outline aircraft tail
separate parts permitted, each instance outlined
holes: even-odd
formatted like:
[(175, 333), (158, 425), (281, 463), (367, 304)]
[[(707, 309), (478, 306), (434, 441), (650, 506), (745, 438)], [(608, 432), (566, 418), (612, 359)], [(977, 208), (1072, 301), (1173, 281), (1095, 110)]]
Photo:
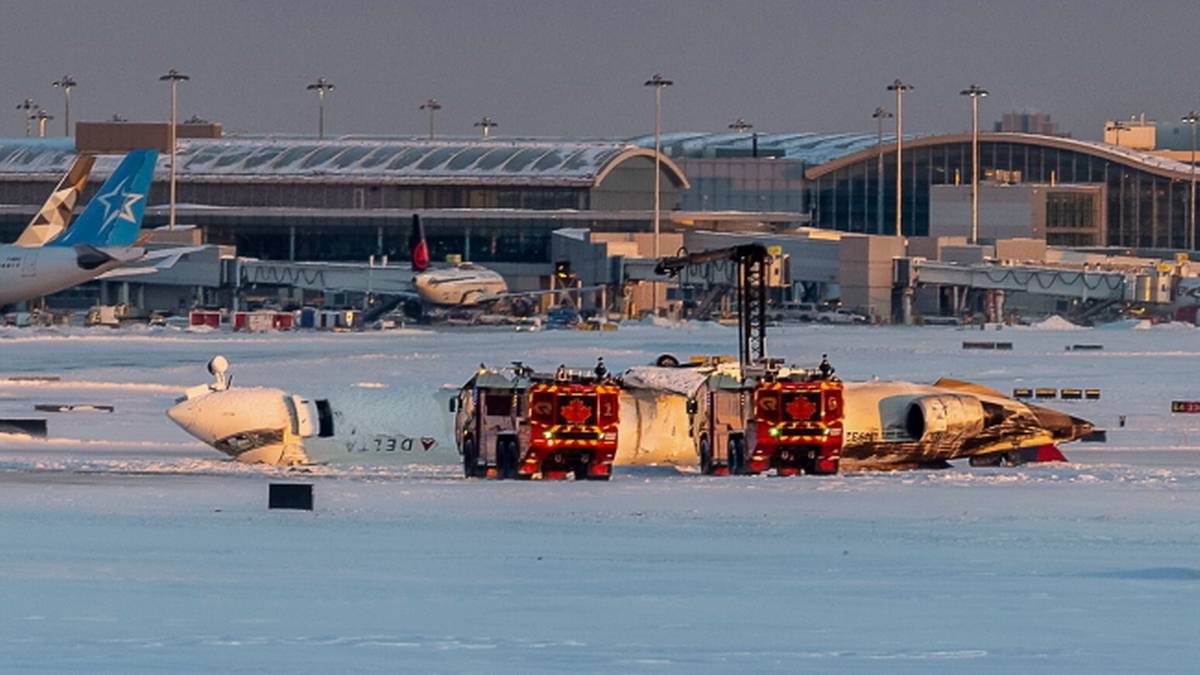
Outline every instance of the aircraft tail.
[(141, 226), (146, 198), (149, 194), (158, 154), (156, 150), (136, 150), (128, 153), (117, 168), (96, 193), (72, 226), (61, 236), (51, 242), (51, 246), (72, 246), (83, 244), (94, 246), (129, 246), (137, 240)]
[(79, 155), (69, 170), (14, 244), (19, 247), (34, 248), (43, 246), (60, 235), (68, 226), (80, 194), (88, 179), (95, 160), (93, 155)]
[(414, 214), (412, 221), (412, 233), (410, 239), (412, 268), (414, 272), (419, 272), (427, 270), (430, 266), (430, 258), (428, 246), (425, 237), (424, 229), (419, 215)]

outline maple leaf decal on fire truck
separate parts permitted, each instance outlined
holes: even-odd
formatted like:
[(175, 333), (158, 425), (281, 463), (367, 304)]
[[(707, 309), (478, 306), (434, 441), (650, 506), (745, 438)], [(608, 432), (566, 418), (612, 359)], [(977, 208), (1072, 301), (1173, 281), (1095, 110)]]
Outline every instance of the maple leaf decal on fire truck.
[(796, 397), (786, 405), (786, 410), (793, 420), (809, 420), (818, 408), (806, 398), (802, 397)]
[(592, 408), (583, 403), (581, 399), (576, 398), (572, 400), (570, 404), (561, 409), (561, 415), (568, 423), (577, 425), (585, 423), (592, 416)]

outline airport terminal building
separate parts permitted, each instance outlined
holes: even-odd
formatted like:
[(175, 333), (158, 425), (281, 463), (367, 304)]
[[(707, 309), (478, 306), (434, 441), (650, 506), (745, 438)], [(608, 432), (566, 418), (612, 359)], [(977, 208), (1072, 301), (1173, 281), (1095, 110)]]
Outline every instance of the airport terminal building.
[[(644, 233), (652, 228), (654, 154), (652, 137), (617, 140), (573, 139), (426, 139), (383, 137), (344, 137), (319, 141), (309, 137), (263, 136), (221, 137), (218, 129), (211, 137), (180, 138), (178, 178), (179, 221), (200, 226), (206, 243), (234, 245), (242, 255), (272, 259), (361, 261), (371, 255), (406, 256), (410, 214), (424, 214), (435, 260), (454, 254), (477, 262), (548, 262), (550, 232), (561, 227)], [(782, 227), (806, 224), (839, 231), (894, 235), (896, 162), (894, 138), (869, 134), (742, 134), (664, 134), (661, 162), (663, 224), (668, 230), (699, 226), (719, 214), (726, 221)], [(991, 210), (1012, 221), (1003, 204), (1015, 198), (1000, 188), (1024, 186), (1036, 223), (1001, 223), (1044, 234), (1052, 245), (1170, 249), (1186, 247), (1191, 165), (1161, 156), (1098, 142), (1022, 133), (980, 134), (981, 219)], [(153, 134), (127, 134), (116, 143), (95, 128), (165, 126), (82, 123), (78, 147), (74, 139), (19, 139), (0, 142), (0, 240), (12, 241), (79, 151), (117, 153), (121, 146), (161, 143)], [(903, 234), (914, 236), (941, 234), (966, 223), (948, 186), (970, 189), (970, 135), (956, 134), (906, 138), (903, 157)], [(169, 157), (163, 153), (147, 216), (148, 225), (165, 224)], [(98, 161), (91, 184), (97, 185), (116, 163), (115, 153)]]
[[(202, 275), (188, 278), (202, 302), (209, 288), (228, 287), (231, 274), (215, 262), (235, 248), (238, 256), (269, 261), (309, 261), (366, 264), (369, 259), (402, 262), (409, 258), (412, 214), (421, 214), (433, 259), (481, 262), (504, 276), (513, 290), (547, 289), (562, 236), (602, 236), (610, 256), (633, 258), (652, 256), (655, 153), (652, 138), (602, 139), (344, 137), (322, 140), (296, 136), (223, 136), (216, 125), (182, 126), (178, 159), (178, 223), (196, 226), (190, 242), (221, 246)], [(894, 242), (896, 160), (892, 137), (869, 134), (758, 134), (743, 133), (666, 133), (659, 158), (665, 255), (697, 233), (718, 231), (728, 235), (781, 234), (821, 242), (799, 228), (808, 225), (831, 232), (828, 241), (879, 234), (870, 241), (846, 244), (841, 254), (824, 253), (841, 271), (805, 259), (792, 262), (793, 283), (871, 288), (858, 306), (887, 317), (891, 258), (905, 255), (903, 242)], [(1192, 166), (1171, 158), (1103, 143), (1024, 133), (981, 133), (980, 242), (1013, 239), (1040, 240), (1044, 246), (1140, 249), (1164, 256), (1186, 247)], [(0, 140), (0, 240), (13, 241), (80, 151), (99, 154), (85, 201), (116, 165), (125, 148), (166, 146), (164, 124), (80, 123), (77, 138)], [(958, 134), (906, 138), (903, 159), (903, 235), (962, 240), (969, 227), (970, 135)], [(167, 223), (169, 155), (161, 154), (145, 220), (150, 227)], [(586, 261), (598, 283), (617, 284), (621, 260)], [(969, 256), (981, 260), (993, 254), (982, 250)], [(802, 295), (815, 297), (823, 292), (809, 287)]]
[[(439, 260), (451, 255), (478, 262), (548, 262), (550, 232), (563, 227), (584, 227), (601, 231), (644, 229), (653, 201), (654, 152), (628, 144), (604, 141), (436, 141), (405, 139), (344, 139), (325, 141), (277, 138), (180, 139), (177, 200), (179, 222), (199, 226), (205, 243), (236, 246), (241, 255), (276, 260), (366, 261), (370, 256), (408, 257), (411, 213), (424, 216), (432, 256)], [(77, 148), (69, 138), (0, 142), (0, 239), (12, 241), (73, 160)], [(145, 220), (149, 226), (165, 224), (170, 157), (164, 153), (161, 157)], [(665, 157), (661, 159), (663, 209), (668, 212), (678, 206), (677, 193), (690, 187), (677, 164)], [(91, 185), (96, 186), (115, 166), (118, 156), (105, 154), (96, 164)]]
[[(662, 150), (680, 163), (693, 186), (680, 197), (686, 209), (750, 208), (755, 204), (786, 204), (809, 214), (813, 226), (841, 231), (891, 235), (896, 233), (896, 148), (894, 135), (856, 134), (762, 134), (740, 133), (702, 134), (667, 134)], [(1185, 247), (1190, 241), (1187, 234), (1192, 165), (1156, 154), (1099, 142), (1024, 133), (980, 133), (980, 184), (992, 186), (1039, 186), (1041, 203), (1030, 207), (1046, 215), (1037, 227), (1052, 234), (1048, 243), (1056, 245), (1168, 249)], [(910, 237), (931, 235), (931, 223), (939, 221), (936, 204), (931, 201), (935, 186), (969, 186), (971, 179), (971, 138), (969, 133), (906, 137), (903, 148), (902, 233)], [(653, 139), (639, 138), (635, 142), (653, 148)], [(958, 217), (959, 235), (969, 219)], [(980, 204), (981, 215), (990, 207), (986, 198)]]

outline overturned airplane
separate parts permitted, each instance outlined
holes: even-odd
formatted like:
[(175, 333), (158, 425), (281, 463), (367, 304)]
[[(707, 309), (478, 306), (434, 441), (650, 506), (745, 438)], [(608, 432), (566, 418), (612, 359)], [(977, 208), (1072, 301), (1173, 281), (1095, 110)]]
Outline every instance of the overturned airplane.
[[(619, 407), (607, 422), (616, 429), (617, 443), (606, 462), (616, 465), (660, 465), (697, 466), (706, 474), (830, 474), (846, 471), (889, 470), (944, 466), (950, 460), (969, 458), (973, 465), (1015, 465), (1033, 461), (1065, 460), (1057, 446), (1091, 434), (1093, 427), (1088, 421), (1042, 407), (1020, 402), (980, 385), (944, 378), (930, 385), (896, 381), (841, 382), (829, 369), (784, 368), (776, 363), (748, 369), (711, 360), (683, 366), (632, 367), (617, 377)], [(238, 461), (274, 464), (339, 462), (463, 464), (468, 477), (488, 474), (490, 450), (479, 445), (484, 439), (456, 431), (454, 443), (411, 432), (416, 420), (398, 418), (396, 392), (373, 390), (333, 392), (324, 399), (263, 387), (232, 388), (226, 374), (229, 364), (219, 356), (209, 363), (216, 382), (193, 388), (166, 414), (192, 435)], [(512, 439), (521, 440), (535, 421), (534, 405), (507, 406), (502, 414), (514, 417)], [(475, 378), (454, 395), (462, 418), (462, 400), (489, 400)], [(494, 441), (516, 448), (535, 444), (514, 443), (501, 433)], [(582, 412), (582, 403), (568, 410)]]
[(662, 456), (669, 447), (677, 457), (691, 454), (705, 473), (758, 473), (774, 468), (781, 474), (904, 469), (944, 466), (949, 460), (970, 458), (972, 465), (1019, 464), (1031, 461), (1066, 460), (1056, 446), (1088, 435), (1094, 430), (1090, 422), (1057, 411), (1020, 402), (981, 385), (945, 378), (928, 385), (899, 381), (842, 382), (832, 375), (832, 369), (803, 369), (774, 366), (743, 369), (736, 364), (697, 363), (689, 367), (644, 366), (628, 369), (621, 378), (629, 409), (622, 432), (640, 452)]

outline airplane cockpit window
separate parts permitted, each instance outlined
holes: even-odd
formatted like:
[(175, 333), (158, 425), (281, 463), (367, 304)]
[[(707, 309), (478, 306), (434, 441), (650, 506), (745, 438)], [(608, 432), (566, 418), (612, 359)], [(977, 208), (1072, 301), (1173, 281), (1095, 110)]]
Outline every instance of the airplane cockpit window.
[(331, 407), (328, 400), (317, 400), (315, 403), (317, 411), (319, 426), (319, 431), (318, 436), (323, 438), (332, 437), (334, 434), (334, 421)]

